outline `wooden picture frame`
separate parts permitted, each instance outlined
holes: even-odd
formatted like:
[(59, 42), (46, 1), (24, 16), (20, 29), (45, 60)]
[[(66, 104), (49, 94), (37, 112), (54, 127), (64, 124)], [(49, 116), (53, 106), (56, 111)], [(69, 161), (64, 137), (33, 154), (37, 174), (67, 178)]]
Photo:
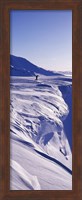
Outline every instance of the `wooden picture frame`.
[[(8, 200), (17, 199), (24, 200), (26, 199), (31, 200), (35, 199), (38, 200), (43, 199), (52, 200), (56, 199), (67, 200), (65, 199), (74, 200), (72, 199), (79, 200), (82, 198), (82, 192), (81, 188), (82, 184), (82, 169), (81, 171), (82, 166), (81, 151), (82, 146), (81, 123), (81, 116), (82, 112), (81, 99), (81, 89), (82, 77), (81, 79), (82, 72), (81, 65), (82, 61), (81, 57), (82, 49), (80, 45), (81, 41), (81, 21), (82, 5), (80, 1), (74, 1), (70, 0), (66, 1), (57, 0), (59, 1), (54, 0), (48, 1), (50, 0), (44, 0), (40, 1), (34, 0), (21, 0), (17, 1), (13, 0), (1, 0), (0, 3), (0, 96), (1, 94), (0, 101), (0, 122), (1, 127), (0, 132), (1, 130), (0, 139), (0, 199)], [(13, 9), (24, 10), (28, 9), (37, 10), (39, 9), (44, 10), (72, 10), (72, 51), (72, 61), (73, 83), (73, 186), (71, 191), (48, 191), (44, 190), (38, 191), (10, 191), (10, 154), (10, 66), (10, 39), (9, 14), (10, 10), (15, 10)]]

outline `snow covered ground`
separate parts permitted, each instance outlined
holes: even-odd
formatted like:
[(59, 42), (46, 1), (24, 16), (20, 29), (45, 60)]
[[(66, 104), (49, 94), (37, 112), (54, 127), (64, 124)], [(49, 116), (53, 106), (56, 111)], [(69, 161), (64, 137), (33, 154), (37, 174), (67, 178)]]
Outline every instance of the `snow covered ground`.
[(11, 159), (10, 163), (11, 167), (10, 174), (10, 189), (13, 190), (72, 190), (72, 77), (68, 75), (64, 75), (50, 76), (46, 76), (40, 75), (39, 79), (37, 82), (34, 77), (20, 77), (12, 76), (10, 80), (10, 138), (11, 136), (10, 147)]

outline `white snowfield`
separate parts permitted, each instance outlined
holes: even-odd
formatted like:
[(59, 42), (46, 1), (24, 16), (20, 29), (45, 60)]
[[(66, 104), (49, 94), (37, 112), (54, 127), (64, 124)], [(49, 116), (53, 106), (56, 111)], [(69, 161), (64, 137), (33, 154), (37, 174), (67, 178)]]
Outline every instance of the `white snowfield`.
[(22, 177), (21, 178), (21, 180), (23, 180), (28, 187), (29, 188), (32, 190), (40, 190), (41, 189), (38, 181), (36, 176), (31, 175), (23, 168), (15, 161), (13, 160), (11, 160), (11, 166), (13, 169), (13, 171), (14, 169), (17, 174), (18, 178)]
[[(11, 149), (11, 160), (10, 165), (11, 163), (10, 178), (10, 189), (13, 190), (72, 190), (72, 153), (71, 146), (72, 134), (70, 130), (70, 123), (66, 121), (70, 113), (70, 104), (69, 102), (69, 106), (65, 101), (66, 97), (66, 101), (70, 102), (71, 95), (72, 87), (72, 82), (71, 75), (69, 78), (65, 75), (62, 79), (58, 76), (40, 76), (38, 81), (35, 80), (35, 77), (11, 77), (10, 84), (11, 88), (10, 93), (10, 127), (11, 143), (10, 141)], [(67, 136), (67, 131), (70, 133)]]

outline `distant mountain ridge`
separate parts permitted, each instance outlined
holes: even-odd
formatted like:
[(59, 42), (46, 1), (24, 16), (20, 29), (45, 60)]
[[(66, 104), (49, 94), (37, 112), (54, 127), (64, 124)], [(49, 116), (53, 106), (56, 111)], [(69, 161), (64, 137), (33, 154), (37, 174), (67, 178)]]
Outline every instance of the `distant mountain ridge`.
[(10, 55), (10, 76), (36, 76), (34, 75), (39, 74), (49, 76), (60, 75), (60, 73), (56, 73), (48, 70), (46, 70), (33, 64), (24, 58), (15, 56), (14, 55)]

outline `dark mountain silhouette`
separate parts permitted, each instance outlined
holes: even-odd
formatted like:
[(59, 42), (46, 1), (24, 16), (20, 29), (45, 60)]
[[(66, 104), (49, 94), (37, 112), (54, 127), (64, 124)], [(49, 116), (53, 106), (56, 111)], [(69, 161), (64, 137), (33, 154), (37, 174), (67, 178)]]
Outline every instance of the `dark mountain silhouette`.
[(12, 55), (10, 55), (10, 76), (35, 76), (36, 74), (40, 74), (48, 76), (60, 75), (60, 74), (47, 70), (44, 69), (33, 64), (24, 58), (19, 57)]

